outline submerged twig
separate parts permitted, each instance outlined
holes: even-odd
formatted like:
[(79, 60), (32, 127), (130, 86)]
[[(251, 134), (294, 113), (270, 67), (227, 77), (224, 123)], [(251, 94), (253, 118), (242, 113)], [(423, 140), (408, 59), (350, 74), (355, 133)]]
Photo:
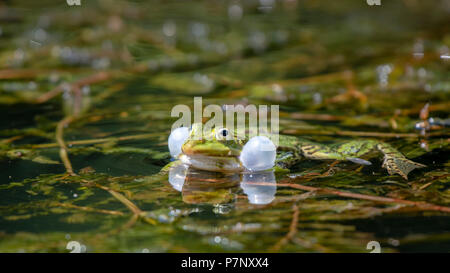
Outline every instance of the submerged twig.
[(4, 69), (0, 70), (0, 78), (1, 80), (10, 79), (17, 79), (32, 78), (36, 77), (39, 73), (42, 73), (42, 70), (28, 69)]
[[(448, 173), (446, 174), (440, 175), (432, 177), (431, 178), (431, 179), (426, 180), (427, 183), (423, 185), (422, 185), (417, 189), (419, 190), (423, 190), (432, 184), (437, 180), (446, 178), (450, 176), (450, 174)], [(424, 181), (419, 181), (422, 182)]]
[(97, 187), (107, 191), (114, 197), (123, 204), (131, 211), (136, 215), (141, 215), (143, 211), (142, 211), (132, 202), (124, 196), (118, 192), (111, 189), (107, 187), (100, 185), (96, 185)]
[[(98, 72), (98, 73), (88, 77), (79, 80), (74, 83), (71, 84), (71, 87), (76, 89), (88, 85), (100, 82), (107, 80), (111, 77), (111, 73), (105, 72), (101, 71), (103, 72)], [(36, 103), (43, 103), (49, 100), (63, 92), (65, 84), (61, 84), (56, 87), (48, 92), (42, 95), (36, 99)]]
[(265, 83), (263, 83), (269, 86), (274, 84), (278, 84), (282, 86), (293, 85), (322, 82), (330, 81), (343, 80), (347, 77), (349, 72), (347, 71), (340, 71), (338, 72), (332, 72), (332, 73), (316, 75), (304, 77), (297, 79), (290, 79), (284, 80), (272, 81)]
[(303, 113), (300, 112), (296, 112), (292, 113), (290, 113), (286, 116), (293, 119), (308, 120), (329, 121), (341, 121), (348, 117), (344, 116), (341, 116), (326, 114)]
[(17, 140), (19, 140), (23, 138), (25, 136), (23, 135), (18, 135), (5, 139), (1, 140), (0, 143), (7, 144), (9, 144)]
[[(141, 219), (148, 223), (152, 224), (156, 224), (156, 221), (145, 216), (145, 212), (143, 211), (131, 201), (123, 195), (120, 193), (110, 188), (101, 185), (95, 184), (95, 186), (99, 188), (107, 191), (115, 198), (123, 204), (133, 213), (136, 218), (136, 219), (132, 218), (131, 222), (130, 220), (130, 225), (132, 225), (135, 223), (132, 221), (135, 221), (140, 218)], [(88, 183), (90, 182), (88, 181), (84, 181)]]
[[(148, 134), (142, 134), (126, 136), (118, 137), (111, 137), (95, 139), (91, 139), (74, 141), (67, 142), (67, 144), (71, 146), (74, 145), (83, 145), (96, 144), (108, 142), (113, 141), (118, 141), (116, 142), (123, 141), (132, 140), (143, 139), (160, 135), (160, 133), (150, 133)], [(42, 144), (37, 144), (30, 146), (35, 149), (42, 148), (50, 148), (57, 147), (60, 145), (57, 143), (46, 143)]]
[(281, 248), (283, 246), (290, 241), (294, 237), (297, 232), (297, 226), (298, 222), (299, 210), (297, 204), (294, 203), (292, 210), (293, 211), (291, 223), (289, 227), (289, 232), (279, 241), (270, 249), (273, 251), (279, 251)]
[[(64, 128), (74, 120), (74, 116), (68, 116), (59, 122), (57, 126), (56, 133), (56, 139), (58, 144), (60, 148), (60, 157), (63, 162), (67, 172), (71, 176), (78, 176), (73, 170), (72, 165), (70, 161), (68, 156), (67, 147), (64, 141), (63, 136)], [(138, 208), (134, 203), (129, 200), (124, 196), (118, 192), (104, 186), (95, 184), (97, 187), (107, 191), (115, 198), (123, 204), (135, 215), (139, 217), (143, 215), (143, 211)], [(147, 222), (154, 223), (145, 217), (142, 218)], [(86, 180), (81, 180), (86, 183), (90, 183)]]
[(72, 116), (68, 116), (59, 122), (56, 129), (56, 139), (57, 143), (60, 148), (60, 157), (63, 162), (65, 167), (68, 174), (73, 175), (71, 176), (76, 175), (73, 170), (72, 165), (69, 159), (66, 145), (63, 138), (63, 133), (64, 127), (65, 127), (71, 123), (74, 119), (74, 117)]
[(292, 219), (290, 224), (288, 233), (273, 246), (269, 251), (277, 252), (285, 245), (290, 241), (299, 245), (305, 248), (317, 250), (321, 252), (330, 252), (331, 250), (317, 243), (314, 243), (308, 240), (303, 239), (296, 236), (298, 232), (298, 228), (299, 214), (300, 213), (298, 205), (294, 202), (292, 209), (293, 213), (292, 214)]
[(120, 211), (115, 211), (102, 209), (98, 209), (84, 206), (80, 206), (69, 203), (57, 203), (58, 206), (69, 208), (72, 208), (84, 211), (92, 212), (96, 212), (105, 214), (116, 215), (121, 215), (119, 216), (125, 215)]
[[(414, 133), (400, 133), (378, 132), (356, 131), (328, 131), (320, 130), (312, 129), (314, 130), (308, 129), (291, 129), (287, 130), (283, 130), (282, 133), (286, 134), (301, 135), (315, 135), (348, 136), (369, 137), (392, 138), (418, 138), (420, 134)], [(428, 135), (431, 136), (441, 136), (449, 134), (445, 132), (435, 132)]]
[[(393, 198), (385, 197), (354, 193), (336, 190), (331, 188), (322, 188), (298, 184), (286, 183), (277, 183), (277, 187), (288, 187), (297, 189), (305, 191), (327, 194), (356, 199), (366, 200), (383, 203), (394, 203), (401, 204), (418, 207), (423, 210), (428, 210), (445, 212), (450, 213), (450, 207), (442, 206), (424, 202), (418, 201), (420, 202)], [(261, 182), (254, 182), (253, 185), (272, 185), (271, 183)]]

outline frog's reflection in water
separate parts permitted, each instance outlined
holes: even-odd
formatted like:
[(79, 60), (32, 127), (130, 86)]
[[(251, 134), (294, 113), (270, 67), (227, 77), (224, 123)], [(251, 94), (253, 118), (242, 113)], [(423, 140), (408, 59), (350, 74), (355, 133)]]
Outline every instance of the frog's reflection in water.
[(171, 168), (169, 172), (169, 182), (173, 188), (182, 193), (183, 201), (187, 203), (193, 203), (197, 204), (201, 203), (220, 204), (229, 203), (233, 201), (239, 190), (239, 186), (247, 196), (249, 204), (264, 205), (271, 203), (275, 198), (277, 188), (276, 183), (276, 179), (273, 171), (267, 171), (248, 173), (223, 173), (203, 171), (194, 169), (186, 165), (180, 164)]
[(277, 189), (276, 183), (276, 179), (273, 171), (262, 171), (264, 172), (248, 173), (244, 173), (242, 181), (240, 185), (244, 192), (248, 196), (249, 203), (254, 204), (269, 204), (274, 200)]

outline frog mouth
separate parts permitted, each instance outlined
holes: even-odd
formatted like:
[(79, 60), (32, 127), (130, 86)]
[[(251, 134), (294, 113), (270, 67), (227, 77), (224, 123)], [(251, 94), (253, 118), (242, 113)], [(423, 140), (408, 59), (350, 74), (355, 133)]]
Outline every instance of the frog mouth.
[(209, 171), (224, 172), (236, 172), (241, 171), (244, 169), (238, 157), (232, 156), (226, 156), (224, 157), (212, 156), (189, 154), (191, 155), (181, 154), (179, 157), (180, 161), (185, 164), (197, 169)]

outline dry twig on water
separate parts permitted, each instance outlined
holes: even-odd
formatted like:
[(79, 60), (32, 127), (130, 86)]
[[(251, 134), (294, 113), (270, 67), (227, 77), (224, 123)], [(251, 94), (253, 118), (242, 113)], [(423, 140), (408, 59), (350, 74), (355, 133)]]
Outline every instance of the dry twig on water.
[[(64, 128), (70, 124), (74, 120), (74, 116), (68, 116), (59, 122), (57, 126), (56, 133), (56, 140), (60, 148), (60, 157), (64, 164), (67, 173), (71, 176), (78, 176), (73, 170), (72, 165), (68, 156), (68, 150), (63, 138), (64, 132)], [(104, 186), (95, 184), (95, 186), (104, 190), (108, 191), (112, 196), (123, 204), (137, 217), (142, 217), (147, 223), (156, 224), (153, 220), (143, 216), (144, 212), (137, 207), (134, 203), (129, 200), (124, 196), (118, 192)], [(86, 180), (81, 180), (84, 182), (89, 184), (91, 182)]]
[(298, 222), (299, 210), (297, 204), (294, 203), (292, 209), (293, 212), (292, 217), (291, 223), (289, 227), (289, 232), (279, 241), (271, 248), (271, 251), (278, 251), (295, 236), (297, 232), (297, 226)]
[(71, 175), (76, 175), (73, 171), (72, 165), (69, 159), (66, 145), (63, 138), (63, 132), (64, 128), (70, 124), (74, 119), (74, 117), (72, 116), (68, 116), (59, 122), (56, 129), (56, 140), (60, 148), (60, 152), (59, 153), (60, 157), (63, 162), (66, 169), (67, 173)]
[[(107, 72), (98, 72), (98, 73), (85, 78), (79, 80), (74, 83), (70, 84), (71, 88), (75, 90), (75, 89), (79, 89), (84, 86), (89, 85), (107, 80), (112, 76), (112, 74)], [(50, 91), (42, 95), (36, 99), (36, 103), (43, 103), (51, 99), (60, 94), (64, 91), (65, 84), (64, 83), (59, 85)]]

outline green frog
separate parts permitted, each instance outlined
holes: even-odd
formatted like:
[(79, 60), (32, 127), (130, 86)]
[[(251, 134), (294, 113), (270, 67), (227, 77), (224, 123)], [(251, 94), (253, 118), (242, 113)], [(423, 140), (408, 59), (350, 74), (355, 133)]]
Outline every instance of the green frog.
[[(330, 144), (322, 144), (313, 142), (293, 136), (283, 135), (279, 135), (276, 149), (275, 170), (287, 170), (302, 159), (323, 160), (337, 160), (350, 161), (358, 164), (367, 165), (371, 165), (371, 162), (361, 158), (369, 156), (373, 152), (380, 152), (384, 157), (382, 167), (387, 169), (390, 175), (398, 174), (407, 180), (408, 173), (417, 168), (427, 167), (425, 165), (411, 161), (396, 149), (389, 144), (376, 140), (354, 140), (342, 143)], [(245, 170), (239, 159), (242, 150), (248, 139), (235, 137), (227, 128), (214, 128), (208, 132), (203, 132), (201, 124), (193, 124), (189, 135), (181, 147), (181, 152), (178, 156), (179, 161), (196, 169), (218, 172), (240, 172)]]

